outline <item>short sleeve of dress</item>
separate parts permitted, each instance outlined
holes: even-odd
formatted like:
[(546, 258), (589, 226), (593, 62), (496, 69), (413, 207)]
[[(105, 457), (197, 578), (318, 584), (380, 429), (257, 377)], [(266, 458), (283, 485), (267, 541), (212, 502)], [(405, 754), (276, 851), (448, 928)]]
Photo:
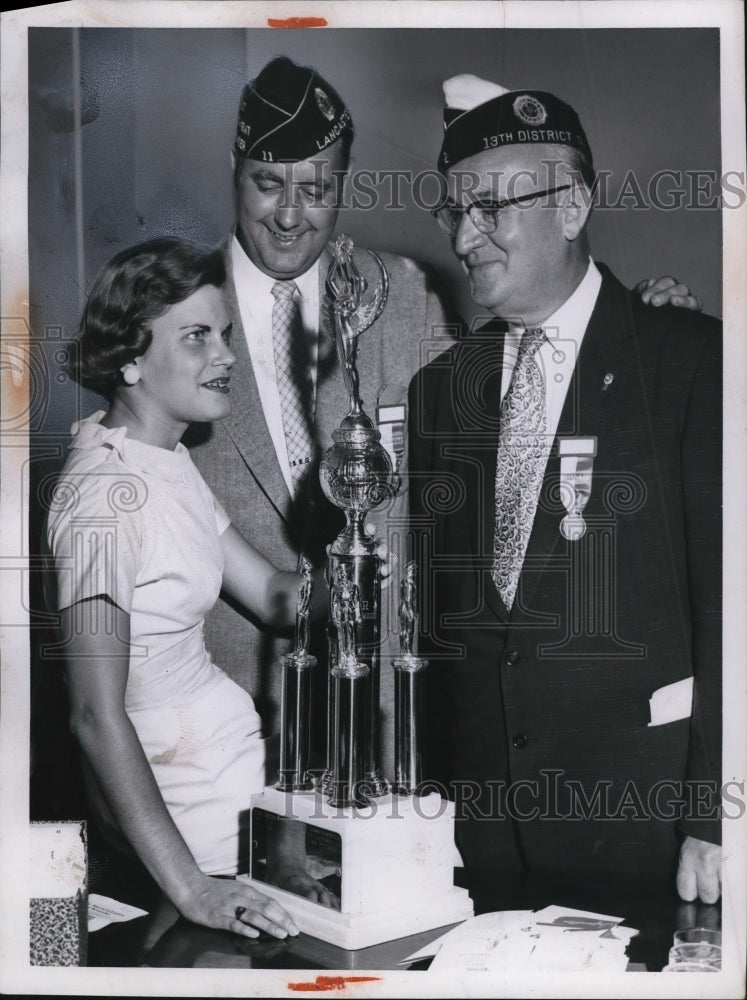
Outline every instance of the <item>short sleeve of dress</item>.
[(56, 595), (53, 599), (58, 611), (83, 600), (99, 596), (107, 596), (125, 612), (130, 613), (139, 569), (143, 562), (142, 525), (141, 509), (147, 498), (145, 485), (139, 476), (93, 470), (81, 474), (63, 475), (56, 487), (51, 501), (47, 522), (47, 542), (54, 558)]
[(213, 511), (218, 535), (222, 535), (231, 524), (231, 520), (223, 507), (211, 489), (207, 484), (197, 467), (190, 461), (191, 471), (197, 485), (197, 489), (201, 491), (207, 500)]
[(211, 493), (215, 517), (218, 534), (220, 535), (224, 533), (230, 525), (231, 521), (225, 510), (215, 496)]

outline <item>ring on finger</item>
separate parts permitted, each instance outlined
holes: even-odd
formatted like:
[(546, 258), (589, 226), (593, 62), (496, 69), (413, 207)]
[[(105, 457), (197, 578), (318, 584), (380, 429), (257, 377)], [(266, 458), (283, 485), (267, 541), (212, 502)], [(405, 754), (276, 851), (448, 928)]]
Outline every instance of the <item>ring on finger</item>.
[(235, 918), (240, 921), (247, 908), (242, 905), (238, 905), (235, 909)]

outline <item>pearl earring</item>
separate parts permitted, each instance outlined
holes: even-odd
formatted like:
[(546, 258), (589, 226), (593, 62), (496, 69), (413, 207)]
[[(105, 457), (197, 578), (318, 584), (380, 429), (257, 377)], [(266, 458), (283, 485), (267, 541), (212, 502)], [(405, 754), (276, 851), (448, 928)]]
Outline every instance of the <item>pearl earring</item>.
[(122, 371), (123, 380), (126, 385), (133, 386), (140, 380), (140, 374), (134, 366), (126, 366)]

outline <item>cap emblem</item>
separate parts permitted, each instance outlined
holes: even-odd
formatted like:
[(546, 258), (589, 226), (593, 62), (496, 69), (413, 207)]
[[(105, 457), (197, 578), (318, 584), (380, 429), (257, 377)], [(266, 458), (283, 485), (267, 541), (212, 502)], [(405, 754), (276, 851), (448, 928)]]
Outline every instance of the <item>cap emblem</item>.
[(545, 108), (540, 101), (535, 98), (525, 94), (517, 97), (514, 101), (512, 106), (515, 115), (526, 124), (535, 126), (544, 124), (547, 118), (547, 113)]
[(330, 99), (323, 89), (319, 87), (317, 87), (314, 92), (317, 104), (322, 114), (331, 122), (335, 116), (335, 111)]

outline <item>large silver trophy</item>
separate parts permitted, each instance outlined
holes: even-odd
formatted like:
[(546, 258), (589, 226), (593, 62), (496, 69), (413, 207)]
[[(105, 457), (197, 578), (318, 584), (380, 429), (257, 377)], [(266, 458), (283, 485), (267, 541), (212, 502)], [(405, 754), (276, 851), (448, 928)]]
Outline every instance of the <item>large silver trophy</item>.
[[(356, 363), (358, 339), (383, 312), (388, 296), (388, 274), (380, 257), (371, 251), (367, 252), (376, 265), (379, 277), (373, 290), (353, 260), (353, 241), (345, 234), (338, 237), (327, 279), (339, 359), (349, 397), (349, 411), (333, 435), (334, 444), (323, 456), (320, 468), (320, 482), (326, 497), (346, 514), (346, 525), (329, 550), (329, 570), (333, 627), (329, 631), (330, 682), (328, 686), (327, 769), (322, 782), (341, 806), (361, 801), (361, 794), (377, 797), (389, 791), (378, 765), (378, 733), (380, 670), (379, 659), (381, 594), (377, 542), (365, 532), (365, 516), (391, 494), (392, 463), (373, 422), (363, 409)], [(354, 648), (350, 649), (350, 637), (342, 634), (334, 610), (346, 605), (335, 597), (341, 585), (354, 589), (359, 609)], [(347, 719), (343, 713), (354, 706), (338, 705), (337, 692), (343, 694), (347, 702), (355, 678), (360, 678), (363, 731), (349, 733), (350, 724), (357, 726), (357, 709)], [(358, 749), (363, 773), (350, 766), (350, 754), (353, 745)], [(337, 772), (341, 758), (346, 761), (345, 774)]]
[(462, 863), (454, 845), (454, 806), (434, 791), (424, 795), (422, 767), (423, 690), (427, 661), (413, 653), (417, 625), (415, 565), (407, 564), (400, 592), (400, 654), (391, 661), (395, 674), (395, 783), (391, 791), (378, 766), (381, 587), (377, 542), (365, 532), (365, 516), (391, 493), (392, 465), (378, 431), (363, 409), (356, 361), (358, 338), (383, 311), (388, 295), (388, 275), (379, 255), (368, 252), (378, 273), (375, 282), (367, 282), (355, 264), (351, 238), (339, 236), (326, 282), (332, 305), (339, 358), (349, 396), (349, 408), (320, 464), (320, 481), (326, 496), (346, 514), (346, 525), (329, 550), (328, 580), (330, 596), (326, 770), (312, 791), (309, 776), (309, 741), (312, 658), (308, 653), (308, 611), (311, 599), (309, 566), (299, 591), (296, 649), (281, 660), (283, 687), (279, 781), (252, 797), (251, 873), (237, 876), (282, 903), (303, 931), (343, 948), (357, 949), (461, 920), (474, 912), (466, 890), (453, 886), (453, 868)]

